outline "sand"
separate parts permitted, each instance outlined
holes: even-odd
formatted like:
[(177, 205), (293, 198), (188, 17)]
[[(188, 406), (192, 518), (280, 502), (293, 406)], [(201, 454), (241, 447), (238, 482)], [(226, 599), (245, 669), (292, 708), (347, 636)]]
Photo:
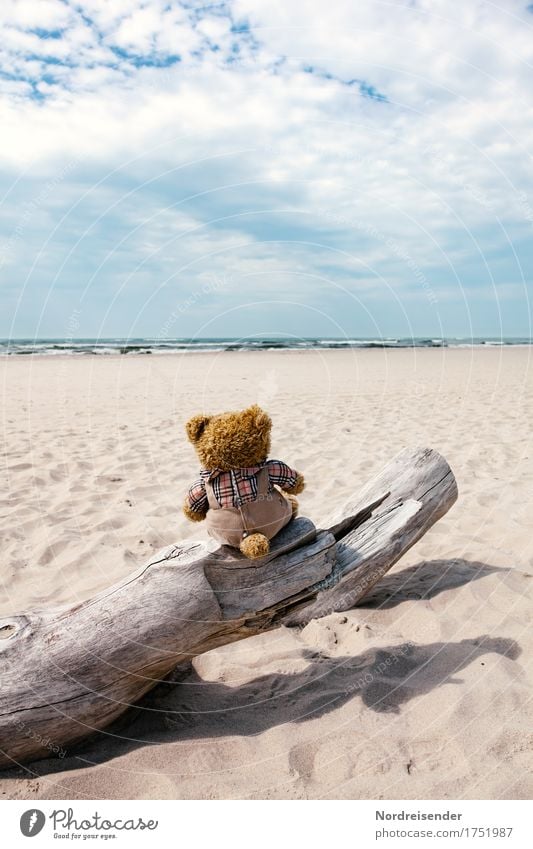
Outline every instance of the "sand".
[(130, 572), (158, 548), (204, 530), (190, 525), (179, 512), (183, 494), (199, 467), (182, 425), (190, 414), (263, 403), (274, 419), (272, 456), (286, 460), (306, 474), (307, 488), (300, 498), (302, 513), (319, 522), (333, 504), (343, 502), (405, 445), (431, 446), (445, 455), (457, 476), (460, 494), (457, 504), (390, 572), (359, 608), (312, 622), (303, 629), (281, 629), (198, 657), (177, 686), (162, 685), (144, 699), (142, 709), (59, 760), (47, 760), (0, 774), (0, 792), (4, 798), (425, 798), (530, 798), (532, 792), (531, 629), (533, 550), (530, 515), (533, 508), (532, 366), (529, 348), (274, 352), (100, 357), (11, 358), (1, 360), (3, 476), (0, 516), (2, 548), (0, 615), (87, 597)]

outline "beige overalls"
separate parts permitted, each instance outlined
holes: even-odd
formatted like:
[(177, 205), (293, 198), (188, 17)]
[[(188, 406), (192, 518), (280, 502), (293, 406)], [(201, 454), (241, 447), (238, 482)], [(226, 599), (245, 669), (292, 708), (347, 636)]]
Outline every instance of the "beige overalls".
[(239, 507), (221, 507), (215, 496), (211, 483), (207, 481), (205, 485), (209, 508), (206, 519), (209, 534), (219, 542), (238, 548), (243, 539), (253, 533), (261, 533), (270, 540), (292, 519), (292, 509), (290, 501), (274, 488), (269, 493), (269, 477), (267, 468), (262, 468), (257, 474), (257, 500), (245, 503)]

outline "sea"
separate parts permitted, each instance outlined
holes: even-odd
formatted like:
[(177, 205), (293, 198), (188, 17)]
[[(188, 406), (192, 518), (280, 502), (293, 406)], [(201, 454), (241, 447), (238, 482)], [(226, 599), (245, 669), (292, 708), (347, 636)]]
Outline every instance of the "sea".
[(509, 337), (465, 337), (427, 338), (423, 337), (401, 338), (287, 338), (282, 336), (259, 338), (163, 338), (142, 337), (138, 338), (22, 339), (0, 339), (0, 356), (12, 356), (37, 355), (41, 356), (68, 355), (76, 356), (95, 355), (122, 355), (126, 356), (199, 353), (235, 351), (239, 352), (250, 351), (348, 349), (458, 348), (473, 347), (531, 346), (533, 342), (531, 338)]

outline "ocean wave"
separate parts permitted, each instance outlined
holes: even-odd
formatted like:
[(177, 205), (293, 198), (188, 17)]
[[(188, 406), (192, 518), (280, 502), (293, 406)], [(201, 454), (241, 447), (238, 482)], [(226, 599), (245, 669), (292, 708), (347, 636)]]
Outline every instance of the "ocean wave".
[(497, 338), (493, 337), (477, 338), (431, 338), (427, 337), (401, 338), (329, 338), (323, 337), (294, 339), (278, 338), (232, 339), (167, 339), (149, 338), (123, 339), (116, 337), (103, 339), (0, 339), (0, 356), (65, 356), (107, 356), (111, 355), (132, 356), (172, 354), (240, 352), (253, 351), (347, 349), (390, 349), (467, 347), (529, 346), (533, 340), (525, 338)]

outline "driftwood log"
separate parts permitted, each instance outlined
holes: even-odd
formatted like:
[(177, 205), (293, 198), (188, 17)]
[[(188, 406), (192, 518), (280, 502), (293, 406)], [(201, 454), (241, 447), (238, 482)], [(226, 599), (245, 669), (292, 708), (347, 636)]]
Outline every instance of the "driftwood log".
[(445, 459), (432, 449), (406, 449), (319, 530), (306, 517), (293, 520), (274, 540), (270, 554), (260, 561), (247, 561), (238, 552), (213, 542), (187, 541), (157, 553), (146, 565), (111, 588), (82, 603), (57, 609), (44, 609), (0, 619), (0, 765), (9, 765), (46, 756), (108, 725), (166, 676), (178, 663), (214, 648), (281, 625), (300, 625), (312, 618), (355, 606), (390, 567), (451, 507), (457, 497), (456, 481)]

